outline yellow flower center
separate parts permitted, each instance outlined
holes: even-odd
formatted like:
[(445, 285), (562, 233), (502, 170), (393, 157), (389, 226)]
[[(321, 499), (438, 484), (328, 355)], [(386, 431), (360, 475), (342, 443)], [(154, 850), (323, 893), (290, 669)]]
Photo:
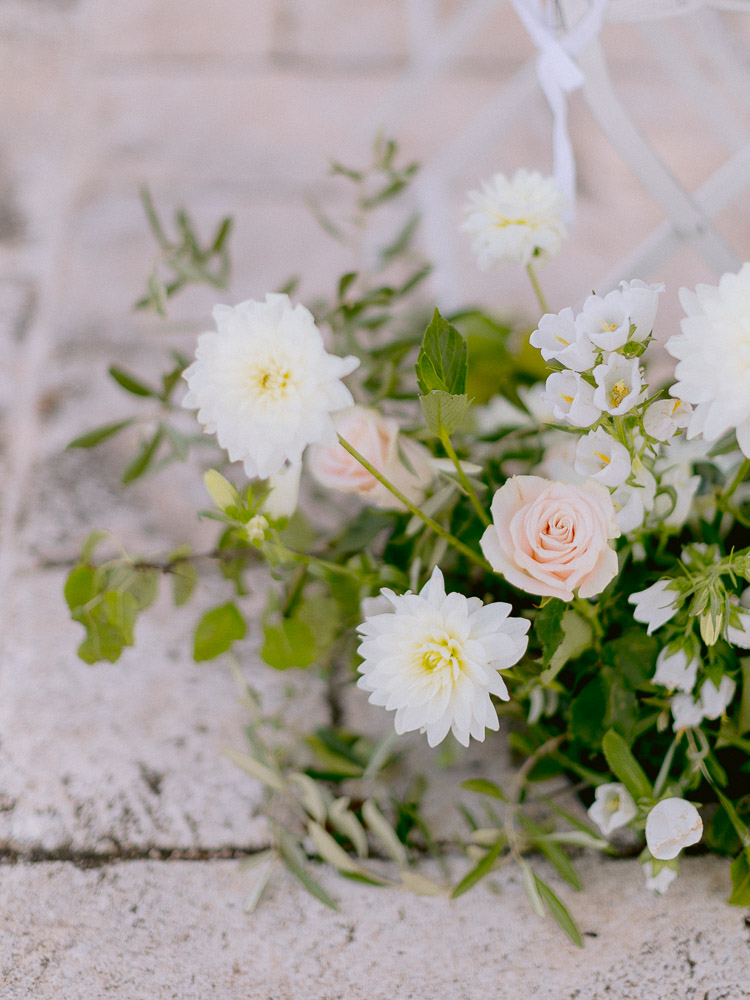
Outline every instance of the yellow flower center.
[(594, 452), (595, 456), (600, 459), (603, 464), (606, 465), (610, 464), (611, 459), (605, 454), (601, 452)]
[(617, 323), (607, 324), (602, 318), (601, 322), (602, 332), (610, 332), (614, 331), (617, 327)]
[(623, 380), (618, 380), (612, 387), (609, 394), (610, 405), (614, 408), (619, 406), (628, 393), (628, 388), (626, 384)]
[(267, 401), (278, 401), (287, 397), (295, 387), (295, 381), (289, 366), (283, 359), (269, 359), (266, 363), (252, 370), (248, 376), (248, 380), (255, 393)]
[(558, 335), (555, 335), (555, 339), (560, 343), (565, 346), (570, 346), (570, 342), (567, 340), (563, 338)]
[(574, 396), (566, 395), (562, 394), (561, 397), (563, 400), (569, 404), (572, 404), (574, 400)]
[(433, 636), (425, 642), (415, 651), (414, 664), (417, 668), (429, 674), (444, 668), (449, 668), (454, 676), (463, 670), (463, 663), (461, 646), (460, 641), (444, 633), (437, 636)]

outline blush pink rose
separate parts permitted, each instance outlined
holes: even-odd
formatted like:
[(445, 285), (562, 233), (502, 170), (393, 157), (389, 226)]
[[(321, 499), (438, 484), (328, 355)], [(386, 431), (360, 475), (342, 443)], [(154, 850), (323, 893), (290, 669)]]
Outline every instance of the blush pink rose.
[(600, 594), (618, 572), (617, 555), (608, 542), (619, 535), (609, 491), (602, 485), (590, 480), (581, 486), (547, 480), (541, 477), (521, 475), (512, 477), (495, 493), (491, 508), (493, 523), (486, 530), (481, 540), (482, 551), (495, 571), (503, 575), (508, 582), (528, 593), (572, 600), (576, 590), (582, 599)]
[[(356, 406), (333, 415), (335, 430), (380, 472), (413, 502), (422, 502), (426, 488), (434, 477), (429, 452), (417, 442), (399, 437), (399, 426), (396, 420), (384, 416), (372, 409)], [(400, 509), (400, 502), (340, 444), (330, 446), (315, 445), (308, 451), (308, 466), (315, 479), (326, 488), (356, 494), (371, 503), (382, 508)], [(408, 465), (404, 462), (401, 452), (406, 458)]]

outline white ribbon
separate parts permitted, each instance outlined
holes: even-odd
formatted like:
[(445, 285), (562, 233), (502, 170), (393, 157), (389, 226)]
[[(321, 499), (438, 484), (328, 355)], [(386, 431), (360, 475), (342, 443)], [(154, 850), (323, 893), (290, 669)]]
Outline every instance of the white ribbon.
[(582, 86), (585, 77), (571, 56), (581, 51), (599, 34), (608, 0), (591, 0), (589, 8), (573, 29), (558, 38), (545, 11), (553, 6), (543, 0), (511, 0), (512, 5), (538, 50), (537, 71), (540, 85), (553, 114), (553, 152), (554, 174), (559, 188), (567, 201), (566, 222), (572, 222), (575, 214), (576, 186), (575, 160), (568, 129), (567, 108), (567, 95)]

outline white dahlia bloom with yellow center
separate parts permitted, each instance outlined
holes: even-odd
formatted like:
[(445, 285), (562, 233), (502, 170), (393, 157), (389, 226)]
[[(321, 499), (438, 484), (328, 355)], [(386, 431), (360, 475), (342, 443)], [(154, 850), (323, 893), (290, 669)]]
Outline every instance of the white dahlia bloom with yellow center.
[(264, 302), (250, 300), (233, 307), (219, 305), (212, 311), (218, 330), (202, 334), (198, 339), (195, 361), (183, 372), (189, 388), (182, 405), (198, 410), (197, 418), (207, 433), (214, 433), (232, 461), (242, 461), (248, 478), (267, 478), (288, 464), (298, 464), (307, 445), (316, 442), (335, 444), (337, 440), (331, 413), (352, 405), (352, 395), (340, 380), (354, 370), (360, 362), (355, 356), (340, 358), (327, 353), (312, 314), (301, 305), (293, 307), (287, 295), (269, 294)]
[(451, 730), (456, 739), (466, 747), (471, 737), (483, 742), (486, 729), (498, 730), (498, 719), (490, 695), (509, 701), (507, 686), (498, 672), (512, 667), (525, 654), (529, 621), (510, 616), (511, 606), (502, 602), (483, 605), (480, 599), (456, 593), (446, 594), (441, 570), (436, 567), (429, 581), (418, 594), (397, 595), (386, 589), (382, 592), (392, 606), (392, 611), (371, 616), (357, 628), (362, 638), (359, 652), (363, 659), (358, 686), (371, 693), (369, 702), (395, 711), (395, 732), (425, 731), (430, 747), (439, 744)]
[(739, 446), (745, 456), (750, 458), (750, 263), (745, 263), (738, 274), (726, 273), (720, 278), (718, 286), (698, 285), (694, 294), (683, 288), (680, 292), (680, 301), (687, 315), (681, 322), (681, 334), (671, 337), (666, 344), (667, 351), (678, 360), (675, 370), (677, 382), (670, 389), (671, 396), (696, 406), (688, 426), (687, 437), (692, 438), (700, 434), (706, 441), (713, 441), (735, 428)]
[(468, 207), (468, 216), (462, 227), (470, 236), (480, 269), (486, 270), (495, 265), (517, 262), (527, 264), (535, 257), (549, 256), (558, 252), (567, 231), (561, 216), (565, 201), (554, 178), (546, 178), (536, 172), (518, 169), (511, 179), (498, 173), (488, 182), (483, 183), (482, 190), (468, 192), (471, 203)]

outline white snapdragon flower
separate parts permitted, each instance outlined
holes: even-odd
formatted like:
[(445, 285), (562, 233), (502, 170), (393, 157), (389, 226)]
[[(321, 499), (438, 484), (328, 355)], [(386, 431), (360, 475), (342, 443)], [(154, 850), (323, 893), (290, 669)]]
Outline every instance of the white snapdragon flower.
[(701, 434), (706, 441), (715, 441), (731, 429), (735, 429), (739, 446), (745, 456), (750, 457), (750, 325), (750, 263), (745, 263), (738, 274), (727, 273), (720, 278), (718, 286), (698, 285), (694, 294), (683, 288), (680, 292), (680, 301), (687, 315), (681, 322), (681, 334), (671, 337), (666, 344), (667, 351), (679, 361), (674, 371), (678, 382), (670, 388), (670, 394), (696, 406), (687, 431), (689, 439)]
[(576, 372), (553, 372), (547, 379), (543, 399), (552, 409), (555, 419), (580, 427), (591, 426), (601, 415), (601, 408), (594, 403), (594, 388)]
[(696, 681), (700, 661), (697, 655), (689, 655), (689, 650), (683, 647), (676, 649), (667, 645), (657, 656), (655, 673), (652, 682), (672, 690), (676, 690), (684, 692), (692, 692)]
[(617, 416), (629, 412), (638, 402), (643, 385), (638, 358), (629, 359), (617, 353), (611, 353), (605, 363), (594, 368), (593, 374), (597, 384), (593, 399), (595, 405), (613, 415)]
[(677, 732), (698, 727), (705, 717), (700, 701), (696, 699), (689, 693), (681, 693), (674, 696), (671, 701), (671, 710), (673, 718), (673, 730)]
[(589, 295), (584, 303), (579, 319), (582, 328), (596, 348), (606, 351), (615, 351), (627, 342), (630, 330), (630, 317), (621, 290), (613, 290), (603, 297), (596, 294)]
[(561, 215), (565, 202), (554, 178), (546, 178), (536, 172), (518, 169), (510, 180), (499, 172), (488, 182), (483, 182), (481, 191), (467, 192), (471, 203), (468, 207), (468, 217), (461, 228), (471, 235), (472, 246), (480, 268), (486, 270), (496, 265), (516, 262), (526, 265), (535, 257), (544, 257), (556, 254), (567, 234)]
[(613, 831), (628, 824), (637, 814), (637, 808), (632, 797), (623, 784), (617, 783), (607, 783), (595, 787), (595, 800), (588, 810), (588, 814), (605, 836), (609, 836)]
[(646, 822), (646, 838), (648, 849), (654, 858), (660, 860), (670, 860), (676, 857), (682, 849), (700, 841), (703, 830), (702, 820), (695, 806), (680, 797), (670, 797), (658, 802), (649, 813)]
[(596, 357), (596, 349), (574, 317), (572, 309), (567, 307), (557, 314), (546, 314), (541, 318), (538, 328), (530, 336), (530, 344), (539, 349), (545, 361), (557, 361), (566, 368), (576, 372), (586, 371), (593, 367)]
[(648, 626), (647, 631), (648, 635), (671, 619), (677, 612), (679, 608), (679, 591), (672, 586), (673, 580), (663, 579), (642, 591), (628, 596), (628, 602), (635, 605), (633, 615), (636, 620)]
[(490, 694), (509, 700), (507, 688), (498, 671), (509, 669), (525, 654), (529, 621), (510, 616), (511, 606), (503, 603), (482, 604), (481, 599), (456, 593), (446, 594), (441, 571), (436, 567), (431, 578), (418, 595), (410, 592), (399, 596), (384, 588), (382, 592), (392, 604), (392, 612), (369, 617), (357, 628), (362, 638), (358, 653), (363, 657), (358, 686), (371, 693), (369, 702), (395, 711), (395, 726), (397, 734), (420, 729), (426, 732), (429, 746), (438, 745), (450, 730), (459, 742), (468, 746), (470, 737), (483, 742), (486, 729), (498, 730), (499, 724)]
[(242, 461), (249, 478), (265, 478), (279, 471), (286, 463), (299, 464), (305, 447), (314, 442), (336, 442), (331, 413), (353, 404), (352, 395), (340, 380), (354, 370), (360, 362), (355, 356), (341, 358), (327, 354), (312, 314), (300, 304), (293, 308), (287, 295), (269, 294), (264, 302), (248, 300), (234, 307), (216, 306), (213, 313), (218, 329), (199, 336), (195, 360), (183, 373), (189, 388), (182, 405), (198, 410), (197, 418), (207, 433), (214, 433), (232, 461)]
[(663, 895), (677, 876), (677, 871), (673, 868), (666, 865), (662, 866), (657, 874), (654, 874), (654, 866), (653, 861), (647, 860), (643, 865), (643, 869), (646, 879), (646, 889), (661, 895)]
[(679, 430), (687, 428), (692, 415), (693, 410), (690, 405), (678, 399), (667, 400), (663, 399), (654, 402), (646, 409), (643, 419), (643, 425), (647, 435), (655, 439), (664, 442), (675, 435)]
[(575, 471), (585, 477), (591, 478), (609, 487), (618, 487), (626, 481), (631, 472), (631, 457), (627, 448), (611, 436), (601, 427), (579, 438), (576, 451)]
[(736, 688), (736, 682), (728, 676), (723, 676), (718, 687), (708, 678), (700, 688), (700, 703), (704, 717), (713, 720), (718, 719), (726, 710), (733, 699)]
[(628, 281), (620, 281), (620, 291), (625, 308), (628, 314), (631, 328), (629, 339), (640, 343), (647, 338), (653, 330), (656, 313), (658, 308), (659, 296), (665, 289), (664, 284), (648, 284), (639, 279)]
[(656, 481), (653, 475), (643, 464), (639, 459), (633, 459), (631, 472), (633, 484), (626, 483), (618, 487), (612, 494), (612, 501), (618, 526), (623, 534), (631, 532), (642, 526), (647, 515), (653, 508), (656, 491)]

